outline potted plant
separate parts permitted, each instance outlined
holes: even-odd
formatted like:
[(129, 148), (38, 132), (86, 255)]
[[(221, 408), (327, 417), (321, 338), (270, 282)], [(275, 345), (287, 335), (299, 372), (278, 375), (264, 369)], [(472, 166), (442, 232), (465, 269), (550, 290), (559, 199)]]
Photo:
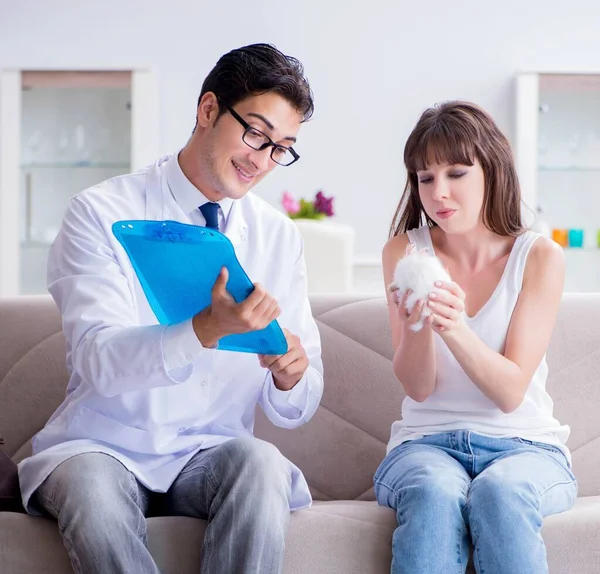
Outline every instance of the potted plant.
[(318, 191), (312, 201), (305, 200), (304, 198), (297, 200), (289, 191), (284, 191), (282, 199), (282, 205), (288, 216), (293, 219), (309, 219), (318, 220), (333, 216), (333, 197), (326, 197), (322, 191)]

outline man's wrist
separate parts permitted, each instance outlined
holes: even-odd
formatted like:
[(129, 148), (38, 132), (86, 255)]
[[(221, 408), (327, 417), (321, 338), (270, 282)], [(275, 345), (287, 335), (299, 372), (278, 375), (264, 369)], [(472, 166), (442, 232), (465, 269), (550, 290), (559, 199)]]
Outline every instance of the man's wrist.
[(274, 385), (278, 390), (287, 392), (292, 390), (302, 379), (303, 375), (299, 377), (297, 381), (293, 382), (287, 382), (276, 379), (278, 378), (274, 375), (272, 375)]
[(192, 324), (194, 331), (198, 339), (204, 348), (215, 348), (218, 346), (218, 342), (224, 335), (218, 332), (217, 326), (215, 325), (210, 312), (210, 306), (205, 309), (193, 317)]

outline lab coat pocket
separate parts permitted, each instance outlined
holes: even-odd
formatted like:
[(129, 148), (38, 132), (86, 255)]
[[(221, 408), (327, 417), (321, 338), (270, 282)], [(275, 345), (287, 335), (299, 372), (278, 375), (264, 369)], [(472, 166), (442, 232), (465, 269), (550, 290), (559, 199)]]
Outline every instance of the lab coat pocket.
[(90, 409), (80, 403), (66, 431), (68, 440), (89, 439), (102, 442), (114, 447), (140, 453), (154, 454), (153, 442), (150, 434), (145, 430), (128, 426), (110, 417)]

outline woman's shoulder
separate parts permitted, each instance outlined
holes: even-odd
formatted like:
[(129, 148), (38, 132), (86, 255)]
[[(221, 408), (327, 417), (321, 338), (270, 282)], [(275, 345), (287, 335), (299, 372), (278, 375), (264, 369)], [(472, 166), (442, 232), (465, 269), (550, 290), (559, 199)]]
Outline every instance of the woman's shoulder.
[(388, 264), (394, 264), (403, 255), (410, 240), (409, 239), (408, 233), (402, 233), (389, 238), (385, 244), (382, 251), (382, 260), (384, 267)]
[(409, 230), (405, 233), (398, 234), (389, 239), (384, 246), (382, 256), (384, 265), (390, 261), (394, 264), (404, 255), (407, 245), (411, 242), (415, 243), (419, 249), (430, 244), (427, 236), (429, 229), (427, 225), (423, 226)]
[(532, 242), (531, 246), (528, 253), (525, 268), (525, 281), (529, 277), (540, 277), (549, 272), (555, 272), (560, 274), (564, 269), (565, 264), (564, 257), (564, 250), (560, 245), (548, 237), (537, 234), (534, 232), (526, 232)]
[(555, 262), (564, 259), (564, 250), (559, 244), (550, 238), (533, 231), (527, 231), (523, 234), (523, 238), (531, 244), (528, 255), (528, 260), (538, 260), (543, 261), (547, 259)]

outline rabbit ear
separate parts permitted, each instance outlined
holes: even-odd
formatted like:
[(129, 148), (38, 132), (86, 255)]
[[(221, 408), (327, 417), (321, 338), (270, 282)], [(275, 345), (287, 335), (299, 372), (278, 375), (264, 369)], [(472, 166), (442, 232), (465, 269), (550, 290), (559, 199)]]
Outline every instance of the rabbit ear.
[(428, 247), (424, 247), (418, 251), (418, 253), (424, 255), (428, 254), (429, 250), (429, 248)]

